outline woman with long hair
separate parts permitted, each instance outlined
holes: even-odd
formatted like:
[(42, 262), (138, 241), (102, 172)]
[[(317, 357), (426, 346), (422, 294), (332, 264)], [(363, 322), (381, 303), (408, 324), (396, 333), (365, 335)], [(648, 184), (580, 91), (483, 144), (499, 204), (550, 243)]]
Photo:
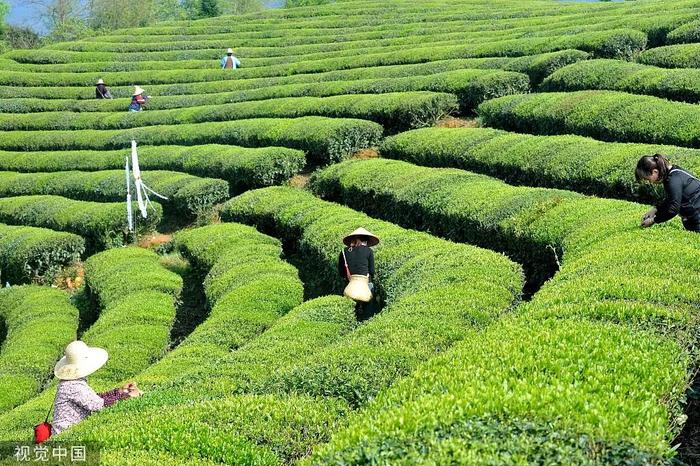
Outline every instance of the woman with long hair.
[(679, 214), (686, 230), (700, 232), (700, 180), (691, 173), (676, 165), (672, 165), (664, 155), (658, 153), (651, 156), (642, 156), (638, 162), (635, 173), (637, 181), (647, 181), (655, 184), (663, 183), (665, 194), (665, 200), (657, 206), (650, 209), (642, 218), (641, 226), (646, 228), (656, 223), (666, 222)]

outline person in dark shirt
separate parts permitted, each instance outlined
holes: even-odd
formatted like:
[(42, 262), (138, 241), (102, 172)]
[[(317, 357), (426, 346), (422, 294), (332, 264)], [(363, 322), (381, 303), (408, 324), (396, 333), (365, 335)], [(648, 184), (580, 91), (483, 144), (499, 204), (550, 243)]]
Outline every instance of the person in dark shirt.
[(109, 90), (102, 79), (99, 79), (96, 84), (96, 98), (99, 99), (112, 99), (112, 96)]
[(372, 301), (374, 289), (373, 280), (375, 273), (374, 253), (371, 247), (379, 244), (379, 238), (363, 228), (359, 228), (343, 238), (343, 242), (346, 246), (338, 256), (338, 271), (341, 277), (345, 278), (348, 282), (343, 294), (357, 302), (356, 311), (358, 319), (367, 318), (366, 313), (368, 309), (364, 304)]
[(691, 173), (676, 165), (672, 165), (664, 155), (660, 154), (641, 157), (636, 168), (635, 175), (638, 182), (644, 180), (653, 183), (663, 183), (666, 196), (661, 204), (649, 210), (642, 218), (641, 226), (646, 228), (656, 223), (666, 222), (679, 214), (686, 230), (700, 232), (700, 180)]

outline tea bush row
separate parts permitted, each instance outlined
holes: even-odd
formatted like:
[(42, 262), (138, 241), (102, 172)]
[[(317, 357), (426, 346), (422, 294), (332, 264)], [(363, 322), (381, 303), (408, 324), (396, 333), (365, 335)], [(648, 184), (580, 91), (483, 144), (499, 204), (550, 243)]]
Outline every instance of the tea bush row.
[(39, 392), (45, 382), (52, 377), (53, 366), (63, 353), (64, 347), (75, 338), (78, 327), (78, 310), (70, 303), (68, 294), (57, 289), (32, 285), (14, 286), (0, 290), (0, 328), (4, 328), (5, 336), (0, 353), (0, 414), (5, 412), (21, 404)]
[(593, 60), (570, 65), (558, 70), (544, 80), (539, 90), (546, 91), (559, 91), (564, 92), (590, 89), (597, 90), (615, 90), (636, 94), (651, 95), (668, 99), (693, 103), (700, 103), (700, 69), (666, 69), (615, 60)]
[[(685, 392), (696, 365), (694, 330), (698, 317), (689, 303), (697, 299), (698, 275), (693, 273), (680, 284), (672, 281), (680, 270), (684, 270), (700, 249), (700, 241), (675, 225), (642, 231), (637, 225), (642, 206), (620, 201), (596, 199), (561, 191), (509, 186), (500, 181), (458, 170), (423, 168), (401, 162), (376, 159), (341, 163), (318, 173), (311, 186), (326, 197), (350, 203), (378, 216), (409, 226), (425, 228), (458, 241), (471, 241), (516, 255), (518, 248), (544, 254), (549, 245), (560, 251), (561, 270), (511, 318), (503, 319), (482, 334), (473, 334), (446, 354), (429, 362), (412, 377), (380, 396), (348, 430), (340, 434), (316, 463), (400, 460), (490, 462), (516, 455), (526, 461), (550, 462), (565, 456), (583, 462), (661, 461), (673, 454), (668, 441), (678, 433), (684, 421), (683, 406)], [(645, 252), (662, 239), (674, 249), (651, 267)], [(632, 285), (642, 277), (658, 284), (665, 292)], [(449, 446), (471, 445), (464, 453)], [(527, 263), (533, 260), (518, 254)]]
[(603, 197), (610, 197), (652, 203), (660, 201), (661, 191), (648, 184), (635, 183), (633, 172), (640, 157), (657, 153), (667, 154), (673, 162), (693, 171), (700, 171), (700, 154), (699, 150), (679, 147), (629, 143), (608, 143), (576, 135), (542, 136), (508, 132), (490, 128), (424, 128), (398, 134), (385, 139), (379, 149), (383, 157), (402, 160), (423, 166), (460, 168), (496, 177), (510, 183), (565, 189)]
[[(52, 230), (72, 232), (85, 238), (87, 252), (92, 253), (106, 248), (124, 245), (128, 233), (127, 222), (127, 210), (125, 202), (103, 203), (73, 200), (57, 196), (43, 195), (0, 198), (0, 221), (9, 224), (47, 228)], [(162, 207), (154, 201), (149, 208), (147, 219), (142, 219), (133, 204), (135, 222), (134, 226), (136, 234), (153, 231), (162, 218)]]
[(89, 295), (98, 308), (98, 319), (83, 335), (84, 342), (106, 348), (111, 354), (109, 362), (95, 377), (101, 381), (114, 383), (133, 377), (162, 357), (170, 342), (170, 333), (175, 321), (176, 305), (182, 291), (183, 282), (180, 276), (161, 265), (159, 256), (150, 250), (134, 247), (112, 249), (95, 255), (85, 261), (85, 279)]
[(479, 327), (492, 320), (511, 305), (520, 294), (522, 281), (520, 268), (500, 255), (471, 246), (457, 245), (420, 233), (409, 231), (388, 223), (371, 219), (350, 209), (322, 201), (303, 191), (291, 188), (276, 187), (246, 192), (226, 203), (221, 214), (224, 220), (243, 221), (293, 243), (296, 253), (304, 259), (303, 266), (308, 288), (324, 293), (342, 291), (343, 283), (337, 272), (338, 240), (361, 224), (383, 239), (376, 251), (378, 296), (385, 305), (384, 310), (338, 343), (316, 354), (280, 375), (281, 390), (319, 396), (341, 397), (353, 406), (362, 405), (399, 377), (408, 374), (423, 360), (458, 341), (469, 327)]
[[(144, 170), (170, 170), (203, 177), (220, 178), (228, 182), (231, 195), (250, 189), (280, 184), (300, 172), (306, 162), (303, 151), (278, 147), (246, 148), (226, 145), (208, 144), (193, 146), (138, 146), (140, 168)], [(43, 172), (57, 172), (69, 170), (93, 171), (114, 170), (121, 169), (125, 163), (125, 158), (130, 152), (126, 149), (121, 150), (20, 152), (0, 152), (0, 170), (30, 173)]]
[(700, 68), (700, 44), (695, 43), (685, 44), (673, 45), (649, 49), (640, 54), (639, 61), (644, 64), (668, 68)]
[(23, 151), (92, 149), (97, 150), (129, 148), (132, 140), (144, 145), (174, 145), (229, 144), (250, 147), (281, 146), (306, 151), (308, 161), (317, 164), (325, 164), (342, 159), (359, 150), (377, 145), (383, 133), (382, 127), (376, 123), (357, 119), (340, 119), (321, 117), (303, 117), (294, 119), (276, 118), (256, 119), (176, 125), (164, 125), (124, 130), (33, 131), (23, 131), (5, 132), (0, 138), (0, 149)]
[[(107, 170), (98, 172), (82, 172), (76, 171), (45, 173), (30, 173), (0, 172), (0, 196), (5, 197), (32, 195), (56, 195), (72, 199), (99, 202), (117, 202), (125, 199), (125, 175), (123, 170)], [(211, 209), (213, 205), (229, 198), (229, 188), (226, 181), (208, 178), (202, 178), (181, 173), (166, 171), (149, 171), (143, 173), (143, 181), (152, 189), (169, 200), (157, 199), (166, 209), (170, 208), (179, 214), (192, 217)], [(132, 190), (134, 181), (132, 176)]]
[(33, 282), (42, 283), (51, 283), (59, 271), (64, 267), (80, 259), (82, 254), (85, 250), (85, 240), (76, 234), (26, 226), (15, 226), (0, 224), (0, 283), (7, 283), (16, 284)]
[[(337, 95), (329, 97), (294, 97), (196, 107), (181, 109), (115, 113), (86, 113), (50, 112), (24, 115), (10, 114), (5, 118), (0, 117), (0, 127), (4, 130), (65, 130), (134, 128), (159, 125), (176, 125), (217, 121), (229, 121), (254, 118), (292, 118), (304, 116), (321, 116), (343, 118), (361, 118), (382, 124), (390, 133), (415, 127), (432, 125), (439, 117), (453, 113), (457, 107), (457, 98), (452, 95), (430, 92), (400, 92), (383, 94)], [(465, 102), (472, 108), (493, 92), (496, 96), (528, 89), (527, 76), (513, 74), (502, 81), (498, 78), (491, 80), (486, 79), (472, 87), (475, 95), (476, 102)], [(452, 88), (447, 76), (447, 81), (443, 87)], [(488, 86), (488, 90), (480, 88), (479, 84)], [(429, 84), (424, 87), (435, 87)]]
[(696, 105), (670, 101), (650, 96), (641, 96), (611, 91), (578, 91), (565, 93), (549, 93), (507, 96), (485, 102), (479, 106), (478, 112), (485, 125), (511, 130), (539, 134), (565, 134), (570, 133), (597, 138), (602, 140), (622, 142), (641, 142), (653, 144), (666, 144), (690, 147), (700, 147), (700, 108)]
[[(277, 100), (284, 98), (318, 97), (327, 98), (333, 95), (337, 98), (322, 101), (330, 104), (346, 101), (349, 97), (340, 97), (349, 94), (356, 95), (353, 99), (359, 103), (368, 98), (365, 94), (408, 93), (402, 98), (409, 100), (416, 98), (410, 91), (427, 91), (457, 94), (463, 112), (467, 112), (486, 99), (514, 93), (527, 92), (530, 88), (528, 76), (520, 73), (492, 70), (473, 70), (467, 69), (420, 76), (302, 84), (292, 84), (266, 87), (244, 91), (171, 96), (161, 96), (154, 99), (147, 112), (126, 113), (129, 103), (128, 99), (117, 99), (106, 101), (88, 101), (82, 102), (58, 100), (13, 103), (8, 109), (13, 112), (0, 121), (8, 129), (64, 129), (72, 126), (109, 127), (126, 127), (153, 124), (168, 116), (174, 121), (181, 117), (188, 121), (214, 120), (231, 116), (233, 111), (238, 116), (249, 114), (260, 106), (259, 113), (266, 104), (265, 99)], [(79, 111), (81, 115), (71, 115), (48, 113), (49, 109)], [(156, 113), (163, 110), (183, 107), (193, 108), (189, 113), (176, 112)], [(20, 109), (48, 112), (43, 115), (30, 114), (16, 115)], [(388, 104), (391, 96), (383, 98), (375, 97), (377, 107)], [(241, 105), (246, 101), (257, 101), (246, 105)], [(104, 112), (121, 112), (110, 115)], [(215, 89), (206, 89), (209, 93)], [(280, 100), (280, 106), (286, 101)]]

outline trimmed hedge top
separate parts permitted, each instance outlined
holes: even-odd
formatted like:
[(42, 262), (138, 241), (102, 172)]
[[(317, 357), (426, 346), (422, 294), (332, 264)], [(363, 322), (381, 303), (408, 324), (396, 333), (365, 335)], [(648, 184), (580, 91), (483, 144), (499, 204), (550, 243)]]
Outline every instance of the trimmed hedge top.
[[(673, 225), (643, 231), (637, 225), (642, 206), (620, 201), (603, 200), (561, 191), (509, 186), (500, 181), (459, 170), (424, 168), (402, 162), (377, 159), (348, 161), (317, 173), (311, 183), (317, 193), (360, 206), (363, 210), (410, 227), (428, 228), (453, 240), (470, 241), (513, 254), (529, 265), (555, 247), (562, 269), (513, 317), (500, 320), (484, 333), (471, 335), (452, 350), (428, 363), (408, 380), (381, 396), (319, 456), (317, 464), (332, 462), (354, 463), (375, 458), (416, 458), (420, 455), (435, 462), (460, 461), (480, 463), (515, 454), (530, 462), (548, 462), (564, 456), (592, 462), (601, 455), (614, 465), (626, 461), (659, 461), (672, 454), (667, 441), (680, 431), (685, 390), (696, 364), (698, 314), (691, 304), (698, 299), (700, 238)], [(660, 240), (676, 246), (650, 263), (647, 254)], [(476, 446), (463, 454), (451, 449), (451, 444)]]
[(336, 268), (342, 236), (362, 225), (383, 239), (376, 251), (377, 284), (379, 296), (387, 305), (383, 311), (337, 344), (311, 357), (298, 366), (289, 368), (281, 377), (280, 385), (285, 390), (319, 396), (334, 396), (342, 398), (354, 406), (363, 404), (402, 375), (410, 373), (421, 361), (462, 338), (467, 329), (489, 322), (510, 306), (520, 294), (522, 283), (522, 272), (518, 266), (501, 255), (470, 246), (458, 245), (374, 219), (347, 208), (319, 200), (309, 193), (297, 189), (281, 187), (250, 191), (227, 202), (222, 211), (222, 219), (243, 221), (294, 243), (298, 254), (304, 261), (304, 275), (311, 278), (306, 284), (317, 290), (340, 292), (343, 285)]
[(550, 93), (506, 96), (485, 102), (479, 106), (478, 112), (484, 124), (505, 129), (541, 134), (556, 134), (573, 133), (609, 141), (666, 144), (700, 148), (700, 106), (669, 101), (655, 97), (634, 95), (610, 91), (579, 91), (564, 93)]
[(62, 356), (64, 347), (76, 338), (78, 327), (78, 310), (70, 304), (68, 295), (62, 291), (52, 288), (29, 285), (0, 289), (0, 328), (5, 328), (6, 338), (0, 342), (2, 349), (0, 353), (0, 413), (4, 413), (34, 396), (53, 375), (53, 365)]
[(460, 168), (496, 177), (507, 182), (523, 185), (567, 189), (588, 194), (652, 203), (660, 201), (663, 191), (649, 184), (636, 183), (632, 174), (640, 157), (660, 152), (668, 155), (672, 161), (694, 172), (700, 172), (700, 150), (672, 146), (626, 143), (610, 143), (573, 135), (551, 136), (537, 136), (509, 132), (488, 128), (425, 128), (399, 134), (385, 139), (380, 148), (383, 157), (402, 160), (424, 166)]
[(7, 283), (16, 284), (32, 282), (51, 283), (55, 275), (64, 267), (80, 259), (85, 249), (85, 242), (83, 238), (73, 233), (60, 232), (41, 228), (0, 224), (0, 283)]
[(378, 144), (383, 132), (381, 125), (364, 120), (317, 117), (288, 118), (272, 118), (176, 125), (164, 125), (124, 130), (35, 131), (23, 131), (5, 132), (0, 139), (0, 148), (8, 150), (64, 150), (87, 149), (123, 149), (129, 146), (131, 139), (145, 145), (158, 145), (171, 144), (194, 145), (214, 143), (224, 144), (228, 143), (251, 147), (260, 147), (279, 145), (306, 151), (311, 164), (325, 164), (344, 159), (356, 151)]

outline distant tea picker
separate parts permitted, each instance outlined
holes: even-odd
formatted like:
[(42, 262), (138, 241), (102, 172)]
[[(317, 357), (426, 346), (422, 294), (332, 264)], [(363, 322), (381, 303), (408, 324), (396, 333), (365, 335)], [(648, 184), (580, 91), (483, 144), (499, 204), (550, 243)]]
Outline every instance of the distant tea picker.
[(96, 98), (99, 99), (112, 99), (112, 96), (109, 90), (103, 80), (104, 79), (99, 79), (96, 84)]
[(635, 173), (637, 181), (647, 181), (655, 184), (663, 183), (665, 194), (665, 200), (657, 206), (652, 208), (642, 217), (641, 226), (645, 228), (657, 223), (665, 222), (679, 215), (686, 230), (700, 233), (700, 180), (693, 174), (676, 165), (672, 165), (668, 159), (662, 154), (656, 154), (652, 156), (643, 156), (638, 162)]
[(225, 56), (222, 57), (221, 62), (221, 69), (235, 69), (240, 68), (241, 64), (240, 60), (233, 55), (233, 50), (230, 48), (228, 48)]
[(136, 85), (133, 93), (131, 102), (129, 106), (129, 112), (138, 112), (143, 110), (143, 108), (147, 103), (150, 98), (149, 96), (144, 96), (145, 91), (140, 87)]

